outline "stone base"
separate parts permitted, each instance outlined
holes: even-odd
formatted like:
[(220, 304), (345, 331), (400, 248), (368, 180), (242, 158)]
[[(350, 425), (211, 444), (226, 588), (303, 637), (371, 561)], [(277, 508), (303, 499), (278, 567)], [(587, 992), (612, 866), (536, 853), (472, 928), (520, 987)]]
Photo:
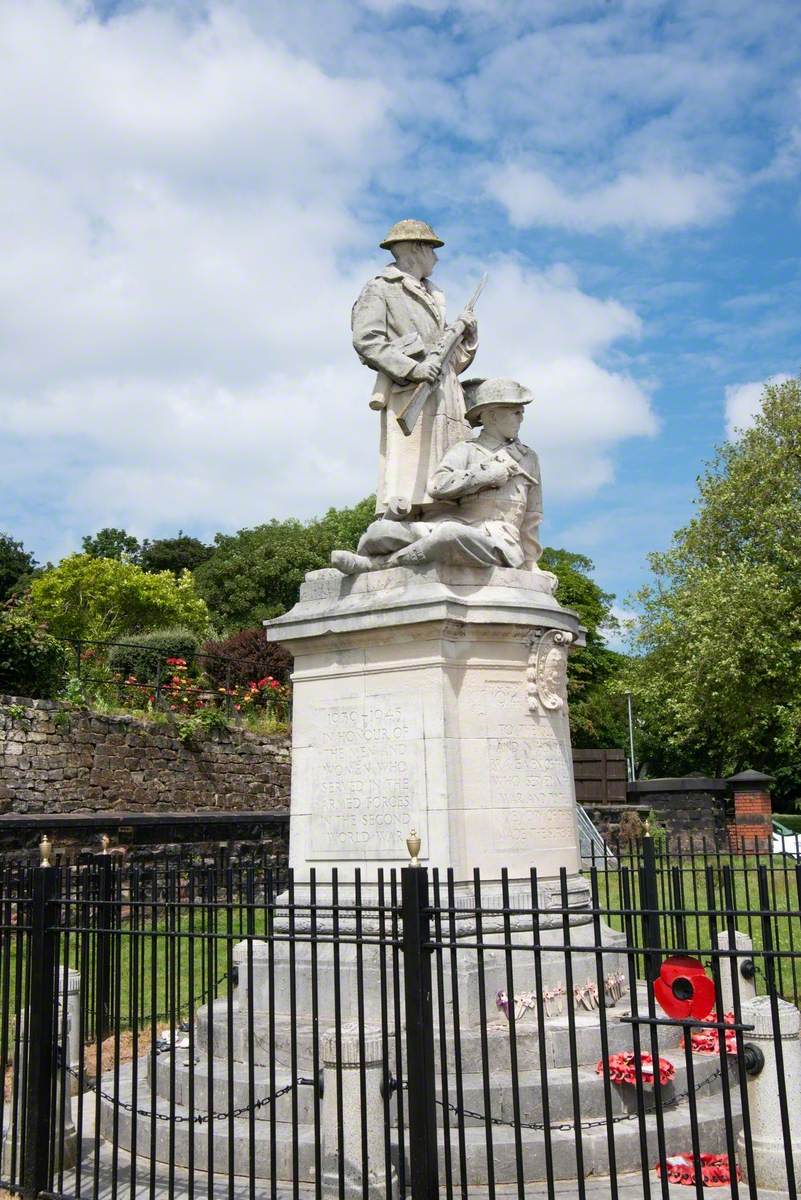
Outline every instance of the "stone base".
[(479, 867), (483, 893), (491, 887), (499, 899), (501, 871), (528, 890), (531, 868), (537, 868), (541, 889), (558, 889), (559, 868), (565, 867), (575, 896), (580, 865), (565, 680), (567, 650), (583, 641), (578, 619), (551, 596), (551, 578), (537, 571), (428, 565), (371, 572), (351, 578), (329, 569), (309, 574), (293, 611), (268, 624), (268, 637), (286, 644), (295, 657), (290, 861), (301, 884), (314, 868), (319, 883), (329, 882), (335, 869), (341, 884), (352, 881), (358, 868), (365, 883), (408, 862), (407, 838), (413, 826), (421, 837), (420, 863), (446, 871), (451, 867), (456, 884), (469, 884)]

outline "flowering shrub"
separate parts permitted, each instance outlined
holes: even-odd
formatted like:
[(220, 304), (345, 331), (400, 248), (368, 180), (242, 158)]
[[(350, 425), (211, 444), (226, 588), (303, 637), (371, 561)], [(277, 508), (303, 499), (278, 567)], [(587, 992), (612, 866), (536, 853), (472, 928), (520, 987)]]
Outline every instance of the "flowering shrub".
[(118, 673), (113, 677), (119, 691), (120, 703), (133, 709), (148, 709), (159, 708), (183, 717), (210, 710), (234, 714), (244, 714), (260, 711), (270, 713), (282, 721), (287, 720), (289, 705), (289, 689), (270, 676), (265, 676), (244, 686), (211, 688), (207, 677), (193, 677), (185, 658), (171, 657), (166, 660), (167, 673), (157, 691), (152, 682), (139, 680), (135, 674), (123, 676)]

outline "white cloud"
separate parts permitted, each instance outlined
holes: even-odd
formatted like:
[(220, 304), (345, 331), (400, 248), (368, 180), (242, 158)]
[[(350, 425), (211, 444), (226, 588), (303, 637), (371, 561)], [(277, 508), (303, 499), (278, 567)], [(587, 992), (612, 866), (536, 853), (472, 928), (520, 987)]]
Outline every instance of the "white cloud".
[[(616, 301), (598, 299), (582, 291), (572, 273), (562, 265), (541, 273), (525, 268), (516, 260), (502, 259), (490, 266), (490, 283), (481, 299), (480, 320), (481, 343), (475, 366), (476, 374), (511, 376), (531, 386), (536, 398), (527, 415), (523, 433), (538, 450), (542, 461), (546, 497), (590, 496), (614, 477), (613, 449), (625, 438), (654, 435), (658, 425), (643, 387), (624, 372), (610, 369), (603, 361), (620, 340), (639, 337), (641, 324), (634, 312)], [(467, 284), (448, 288), (450, 295), (467, 294)]]
[[(378, 82), (372, 59), (346, 73), (324, 68), (264, 33), (238, 8), (220, 3), (186, 23), (173, 11), (145, 5), (101, 22), (78, 0), (11, 0), (0, 9), (4, 69), (0, 81), (0, 313), (0, 387), (2, 522), (43, 556), (57, 557), (86, 532), (105, 524), (124, 525), (141, 536), (185, 528), (209, 534), (282, 515), (310, 515), (373, 490), (377, 464), (377, 419), (367, 408), (370, 380), (350, 347), (348, 316), (359, 286), (383, 261), (355, 213), (368, 207), (374, 172), (402, 165), (408, 144), (394, 121), (392, 85)], [(526, 434), (542, 453), (548, 496), (588, 494), (613, 477), (615, 447), (625, 438), (653, 433), (656, 424), (644, 391), (626, 372), (619, 343), (640, 335), (637, 315), (617, 301), (589, 296), (565, 266), (538, 272), (507, 256), (493, 263), (491, 284), (482, 300), (480, 372), (515, 375), (532, 384), (538, 397)], [(474, 263), (456, 261), (449, 246), (442, 259), (452, 312), (474, 282)]]
[(736, 438), (738, 434), (752, 425), (760, 409), (764, 388), (770, 384), (780, 384), (792, 377), (786, 374), (776, 374), (765, 380), (749, 382), (725, 387), (725, 398), (726, 437), (731, 440)]
[(589, 188), (573, 190), (559, 186), (543, 172), (512, 163), (496, 172), (488, 183), (488, 190), (506, 209), (512, 223), (518, 227), (537, 225), (592, 232), (613, 228), (637, 232), (666, 231), (713, 223), (730, 209), (732, 181), (708, 173), (649, 170), (621, 174), (612, 182)]

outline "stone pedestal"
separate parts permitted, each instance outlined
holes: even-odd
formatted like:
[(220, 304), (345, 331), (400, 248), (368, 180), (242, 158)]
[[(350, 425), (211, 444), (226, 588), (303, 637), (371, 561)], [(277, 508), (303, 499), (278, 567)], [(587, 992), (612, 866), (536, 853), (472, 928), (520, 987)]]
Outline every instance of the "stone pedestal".
[(715, 940), (718, 949), (727, 952), (735, 951), (740, 952), (729, 957), (723, 956), (719, 959), (721, 999), (723, 1012), (734, 1011), (734, 991), (732, 975), (736, 974), (738, 978), (738, 992), (741, 1005), (753, 999), (756, 995), (754, 963), (750, 956), (753, 946), (752, 939), (745, 933), (735, 929), (731, 940), (728, 930), (722, 929), (717, 934)]
[(267, 626), (267, 636), (286, 645), (295, 657), (290, 861), (300, 885), (314, 867), (318, 881), (325, 884), (335, 866), (345, 884), (359, 867), (364, 881), (374, 880), (379, 868), (402, 867), (409, 860), (405, 840), (414, 826), (422, 838), (421, 865), (453, 870), (458, 884), (465, 885), (480, 867), (483, 898), (505, 869), (529, 891), (530, 868), (537, 868), (542, 905), (559, 905), (559, 869), (567, 868), (571, 906), (583, 907), (587, 887), (581, 879), (565, 680), (567, 650), (583, 641), (577, 615), (559, 606), (552, 594), (553, 577), (538, 571), (436, 565), (379, 570), (348, 578), (332, 569), (309, 573), (293, 610)]
[[(344, 1185), (344, 1196), (350, 1200), (362, 1200), (365, 1194), (372, 1200), (388, 1200), (397, 1194), (397, 1177), (394, 1166), (390, 1166), (388, 1189), (385, 1153), (385, 1107), (382, 1092), (385, 1076), (381, 1027), (367, 1027), (363, 1030), (364, 1054), (362, 1059), (358, 1024), (346, 1024), (338, 1031), (332, 1028), (323, 1035), (321, 1049), (325, 1083), (322, 1117), (323, 1123), (323, 1194), (328, 1197), (339, 1197), (340, 1162)], [(366, 1106), (362, 1110), (362, 1087)], [(342, 1132), (341, 1144), (339, 1137), (340, 1125)]]
[[(753, 1024), (754, 1028), (745, 1035), (746, 1041), (757, 1046), (764, 1056), (764, 1066), (760, 1073), (750, 1078), (748, 1084), (748, 1099), (750, 1118), (750, 1142), (754, 1167), (754, 1181), (759, 1189), (774, 1189), (787, 1195), (788, 1175), (782, 1127), (776, 1040), (780, 1038), (782, 1051), (782, 1075), (787, 1104), (790, 1141), (796, 1186), (801, 1182), (801, 1110), (797, 1101), (801, 1090), (801, 1015), (798, 1009), (780, 997), (777, 1001), (780, 1028), (774, 1030), (770, 996), (758, 996), (742, 1005), (742, 1019), (745, 1024)], [(737, 1145), (738, 1158), (744, 1177), (748, 1180), (748, 1163), (745, 1144), (745, 1132), (740, 1132)]]

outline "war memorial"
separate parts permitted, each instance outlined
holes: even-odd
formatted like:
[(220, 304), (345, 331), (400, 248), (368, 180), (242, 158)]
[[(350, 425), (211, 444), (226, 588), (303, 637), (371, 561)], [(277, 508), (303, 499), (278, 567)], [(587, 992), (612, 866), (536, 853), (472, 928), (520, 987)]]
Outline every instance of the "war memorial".
[[(273, 880), (248, 862), (219, 879), (167, 876), (142, 895), (101, 863), (111, 887), (104, 902), (92, 890), (63, 899), (63, 929), (74, 928), (75, 945), (121, 945), (125, 920), (150, 948), (150, 976), (128, 947), (134, 1028), (140, 1001), (156, 1034), (128, 1059), (72, 1068), (67, 1027), (107, 1035), (99, 992), (86, 990), (101, 951), (87, 950), (70, 973), (49, 958), (59, 1056), (42, 1062), (31, 1015), (30, 1070), (52, 1075), (48, 1194), (101, 1196), (311, 1196), (371, 1200), (521, 1196), (670, 1197), (715, 1183), (726, 1196), (791, 1196), (801, 1171), (799, 1012), (781, 993), (762, 897), (747, 906), (749, 937), (742, 931), (746, 911), (724, 903), (729, 866), (705, 882), (719, 907), (685, 895), (682, 871), (660, 863), (648, 838), (629, 863), (581, 858), (567, 697), (567, 661), (585, 637), (577, 615), (560, 604), (558, 578), (540, 568), (543, 484), (536, 446), (537, 380), (473, 377), (481, 286), (452, 323), (432, 276), (442, 242), (428, 224), (398, 221), (381, 244), (391, 259), (366, 283), (353, 308), (353, 346), (365, 368), (364, 421), (375, 421), (378, 471), (375, 517), (355, 550), (335, 550), (329, 567), (308, 573), (294, 608), (266, 625), (265, 635), (294, 655), (289, 873)], [(34, 1171), (16, 1129), (5, 1123), (3, 1174)], [(112, 997), (126, 992), (120, 965)], [(137, 969), (153, 992), (139, 997)], [(38, 1135), (27, 1118), (28, 1147)]]

